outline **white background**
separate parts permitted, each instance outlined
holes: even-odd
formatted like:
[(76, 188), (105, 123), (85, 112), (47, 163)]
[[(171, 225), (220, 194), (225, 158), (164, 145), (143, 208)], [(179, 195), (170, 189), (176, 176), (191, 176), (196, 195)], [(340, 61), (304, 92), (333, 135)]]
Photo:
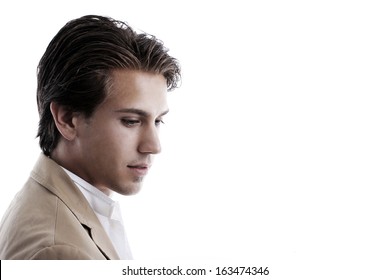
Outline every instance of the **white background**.
[(159, 155), (141, 193), (132, 197), (119, 197), (134, 255), (137, 260), (256, 260), (262, 265), (272, 265), (275, 273), (300, 276), (314, 272), (317, 279), (338, 279), (368, 276), (372, 279), (384, 279), (390, 259), (389, 195), (390, 141), (389, 123), (390, 119), (390, 8), (385, 1), (168, 1), (26, 1), (1, 1), (0, 34), (1, 123), (0, 162), (1, 181), (0, 210), (1, 216), (15, 194), (25, 182), (40, 152), (36, 135), (38, 119), (35, 97), (37, 64), (50, 40), (68, 20), (88, 14), (107, 15), (127, 22), (133, 27), (155, 35), (162, 40), (182, 65), (183, 79), (181, 88), (169, 94), (170, 113), (162, 133), (163, 153)]

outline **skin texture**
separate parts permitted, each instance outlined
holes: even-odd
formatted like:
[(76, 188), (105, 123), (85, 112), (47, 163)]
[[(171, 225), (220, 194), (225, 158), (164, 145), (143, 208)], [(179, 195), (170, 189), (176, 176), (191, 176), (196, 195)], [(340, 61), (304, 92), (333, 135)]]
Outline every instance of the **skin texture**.
[(65, 107), (55, 103), (51, 103), (51, 111), (58, 129), (62, 136), (57, 146), (50, 156), (59, 164), (85, 180), (108, 195), (113, 191), (125, 195), (135, 194), (140, 190), (143, 179), (152, 163), (153, 156), (161, 151), (158, 131), (164, 116), (168, 111), (167, 96), (167, 86), (165, 78), (161, 75), (132, 70), (115, 70), (112, 74), (112, 83), (105, 101), (97, 107), (93, 114), (88, 119), (82, 114), (67, 111)]

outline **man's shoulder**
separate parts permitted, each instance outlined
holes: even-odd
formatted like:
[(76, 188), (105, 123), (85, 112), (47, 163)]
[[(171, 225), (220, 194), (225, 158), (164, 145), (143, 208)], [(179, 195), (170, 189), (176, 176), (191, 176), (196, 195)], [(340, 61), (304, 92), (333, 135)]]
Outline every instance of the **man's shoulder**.
[(0, 225), (0, 259), (93, 259), (103, 258), (90, 237), (88, 231), (80, 222), (70, 209), (65, 205), (61, 199), (33, 180), (29, 180), (19, 193), (15, 197), (4, 216)]
[(11, 258), (22, 259), (27, 258), (34, 253), (35, 248), (38, 248), (52, 245), (54, 241), (55, 231), (55, 226), (56, 214), (58, 206), (58, 198), (47, 190), (32, 180), (30, 178), (25, 185), (16, 195), (3, 216), (0, 226), (0, 254), (1, 258)]
[(15, 223), (30, 224), (30, 223), (34, 224), (40, 221), (46, 221), (46, 223), (50, 223), (54, 222), (47, 217), (54, 217), (55, 209), (58, 203), (58, 197), (30, 178), (28, 180), (21, 190), (15, 195), (3, 217), (2, 223), (2, 227), (5, 221), (11, 220)]
[[(3, 217), (0, 226), (0, 259), (21, 259), (44, 258), (53, 259), (60, 258), (75, 259), (82, 258), (105, 259), (91, 237), (91, 224), (99, 231), (101, 227), (97, 218), (80, 191), (74, 185), (66, 173), (57, 165), (43, 158), (43, 162), (37, 164), (23, 188), (17, 193)], [(47, 169), (47, 164), (54, 165)]]

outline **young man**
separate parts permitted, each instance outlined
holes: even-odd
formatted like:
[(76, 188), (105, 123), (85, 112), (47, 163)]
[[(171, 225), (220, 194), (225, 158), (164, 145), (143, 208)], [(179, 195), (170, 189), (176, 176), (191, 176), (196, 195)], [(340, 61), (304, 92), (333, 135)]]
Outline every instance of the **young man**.
[(51, 41), (38, 66), (37, 100), (40, 119), (38, 133), (42, 153), (22, 190), (18, 193), (1, 221), (0, 230), (0, 259), (132, 259), (117, 203), (110, 198), (110, 193), (115, 192), (125, 195), (135, 194), (139, 191), (143, 179), (151, 167), (153, 156), (160, 152), (158, 129), (168, 111), (167, 91), (175, 88), (180, 78), (180, 68), (178, 62), (168, 54), (168, 50), (155, 37), (145, 34), (137, 34), (125, 23), (101, 16), (86, 16), (67, 23)]

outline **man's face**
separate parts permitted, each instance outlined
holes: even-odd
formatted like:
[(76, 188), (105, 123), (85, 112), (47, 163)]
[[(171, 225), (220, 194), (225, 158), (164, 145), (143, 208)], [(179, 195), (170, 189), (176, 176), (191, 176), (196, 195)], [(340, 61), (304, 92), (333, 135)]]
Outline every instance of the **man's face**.
[(153, 155), (159, 153), (161, 148), (159, 140), (158, 131), (164, 115), (168, 112), (167, 97), (167, 87), (165, 78), (161, 75), (131, 70), (117, 70), (112, 73), (112, 85), (109, 90), (106, 100), (98, 106), (90, 118), (81, 118), (79, 122), (76, 144), (80, 154), (78, 168), (75, 173), (102, 191), (108, 194), (111, 190), (121, 194), (134, 194), (139, 191), (144, 177), (151, 166)]

